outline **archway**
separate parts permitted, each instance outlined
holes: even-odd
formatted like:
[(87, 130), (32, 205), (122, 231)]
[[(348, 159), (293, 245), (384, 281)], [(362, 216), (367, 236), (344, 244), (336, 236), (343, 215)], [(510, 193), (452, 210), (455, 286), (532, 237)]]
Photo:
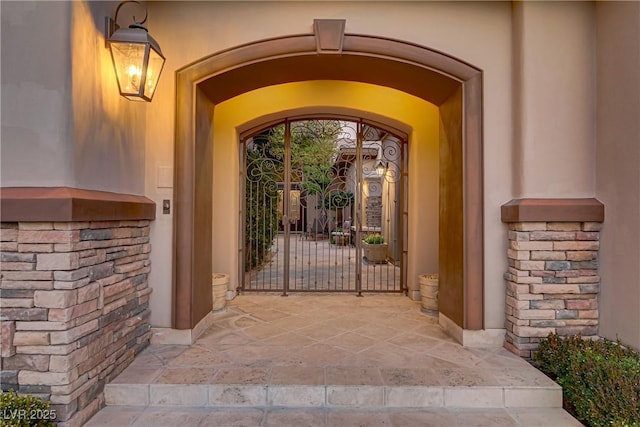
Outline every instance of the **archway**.
[(318, 79), (356, 81), (394, 88), (422, 98), (438, 106), (440, 111), (440, 255), (439, 270), (441, 287), (439, 311), (464, 329), (482, 329), (484, 316), (483, 297), (482, 96), (482, 71), (459, 60), (421, 46), (399, 41), (370, 36), (343, 34), (335, 22), (317, 22), (315, 34), (293, 36), (256, 42), (214, 54), (177, 72), (174, 253), (173, 304), (172, 322), (175, 329), (191, 329), (211, 310), (211, 301), (197, 296), (208, 294), (210, 289), (213, 185), (211, 135), (216, 104), (247, 91), (274, 84)]

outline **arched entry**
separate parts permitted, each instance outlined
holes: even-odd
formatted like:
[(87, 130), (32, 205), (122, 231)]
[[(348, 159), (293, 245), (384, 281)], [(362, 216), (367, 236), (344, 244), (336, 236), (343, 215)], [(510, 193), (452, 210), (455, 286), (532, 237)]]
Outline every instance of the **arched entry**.
[(459, 60), (423, 47), (404, 42), (369, 36), (336, 33), (333, 25), (325, 26), (319, 23), (314, 34), (293, 36), (256, 42), (214, 54), (177, 72), (174, 251), (173, 328), (190, 329), (210, 311), (211, 301), (200, 296), (210, 294), (212, 228), (211, 221), (213, 185), (211, 135), (216, 104), (247, 91), (274, 84), (319, 79), (357, 81), (395, 88), (419, 97), (438, 106), (440, 111), (440, 255), (439, 270), (441, 287), (440, 298), (440, 311), (464, 329), (483, 329), (483, 306), (482, 87), (482, 72)]

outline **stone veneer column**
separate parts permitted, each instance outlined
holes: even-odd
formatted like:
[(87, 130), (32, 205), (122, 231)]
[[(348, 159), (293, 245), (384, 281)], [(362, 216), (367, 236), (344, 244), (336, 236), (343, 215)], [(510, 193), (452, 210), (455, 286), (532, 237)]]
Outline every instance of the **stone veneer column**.
[[(49, 400), (56, 411), (58, 426), (81, 426), (104, 405), (103, 385), (118, 375), (150, 341), (149, 306), (150, 288), (148, 283), (150, 246), (149, 241), (150, 221), (155, 215), (155, 204), (143, 197), (65, 188), (44, 188), (14, 189), (2, 188), (2, 222), (0, 226), (0, 275), (1, 385), (3, 390), (13, 389), (22, 394), (27, 393)], [(81, 220), (94, 217), (123, 218), (119, 220)], [(52, 221), (38, 220), (48, 216)]]
[(604, 207), (594, 199), (561, 200), (553, 199), (522, 199), (513, 201), (502, 207), (502, 220), (508, 223), (508, 270), (505, 274), (506, 286), (506, 334), (505, 347), (514, 353), (529, 359), (537, 348), (539, 340), (552, 332), (562, 335), (598, 336), (598, 298), (600, 283), (598, 271), (599, 243), (601, 224), (604, 218)]
[(2, 239), (0, 292), (2, 327), (2, 389), (12, 388), (21, 393), (30, 393), (51, 401), (60, 421), (68, 420), (75, 413), (100, 404), (98, 397), (104, 385), (122, 371), (149, 342), (150, 332), (148, 300), (151, 292), (147, 279), (150, 268), (149, 221), (124, 221), (118, 222), (44, 223), (2, 223), (1, 234)]

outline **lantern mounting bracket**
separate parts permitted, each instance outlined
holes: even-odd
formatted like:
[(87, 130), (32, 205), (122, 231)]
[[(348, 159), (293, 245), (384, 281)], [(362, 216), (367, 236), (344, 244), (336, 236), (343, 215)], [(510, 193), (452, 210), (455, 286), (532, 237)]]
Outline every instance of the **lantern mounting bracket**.
[(134, 0), (126, 0), (121, 2), (120, 2), (116, 9), (114, 18), (108, 17), (110, 16), (105, 17), (105, 47), (108, 48), (109, 46), (109, 40), (115, 31), (121, 28), (118, 22), (118, 15), (122, 6), (128, 3), (134, 3), (138, 5), (144, 9), (144, 17), (140, 22), (136, 19), (135, 15), (132, 15), (133, 24), (130, 25), (130, 28), (138, 28), (143, 29), (147, 31), (143, 24), (145, 24), (148, 18), (148, 12), (147, 8), (143, 4), (138, 1)]

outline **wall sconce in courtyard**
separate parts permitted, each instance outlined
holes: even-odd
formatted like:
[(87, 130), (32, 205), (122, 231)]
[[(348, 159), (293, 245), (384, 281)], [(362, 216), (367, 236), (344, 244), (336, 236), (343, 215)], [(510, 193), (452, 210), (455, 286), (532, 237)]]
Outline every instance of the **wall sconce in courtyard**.
[(376, 162), (376, 166), (375, 168), (378, 176), (383, 176), (388, 166), (387, 163), (380, 159)]
[[(158, 43), (149, 34), (147, 30), (143, 25), (147, 19), (147, 9), (137, 1), (128, 0), (120, 3), (116, 10), (114, 19), (106, 17), (106, 41), (110, 50), (119, 89), (121, 95), (130, 100), (150, 102), (156, 89), (165, 60)], [(135, 3), (144, 8), (145, 16), (141, 21), (137, 21), (134, 15), (132, 17), (134, 23), (127, 28), (121, 28), (118, 24), (118, 14), (121, 7), (128, 3)]]

